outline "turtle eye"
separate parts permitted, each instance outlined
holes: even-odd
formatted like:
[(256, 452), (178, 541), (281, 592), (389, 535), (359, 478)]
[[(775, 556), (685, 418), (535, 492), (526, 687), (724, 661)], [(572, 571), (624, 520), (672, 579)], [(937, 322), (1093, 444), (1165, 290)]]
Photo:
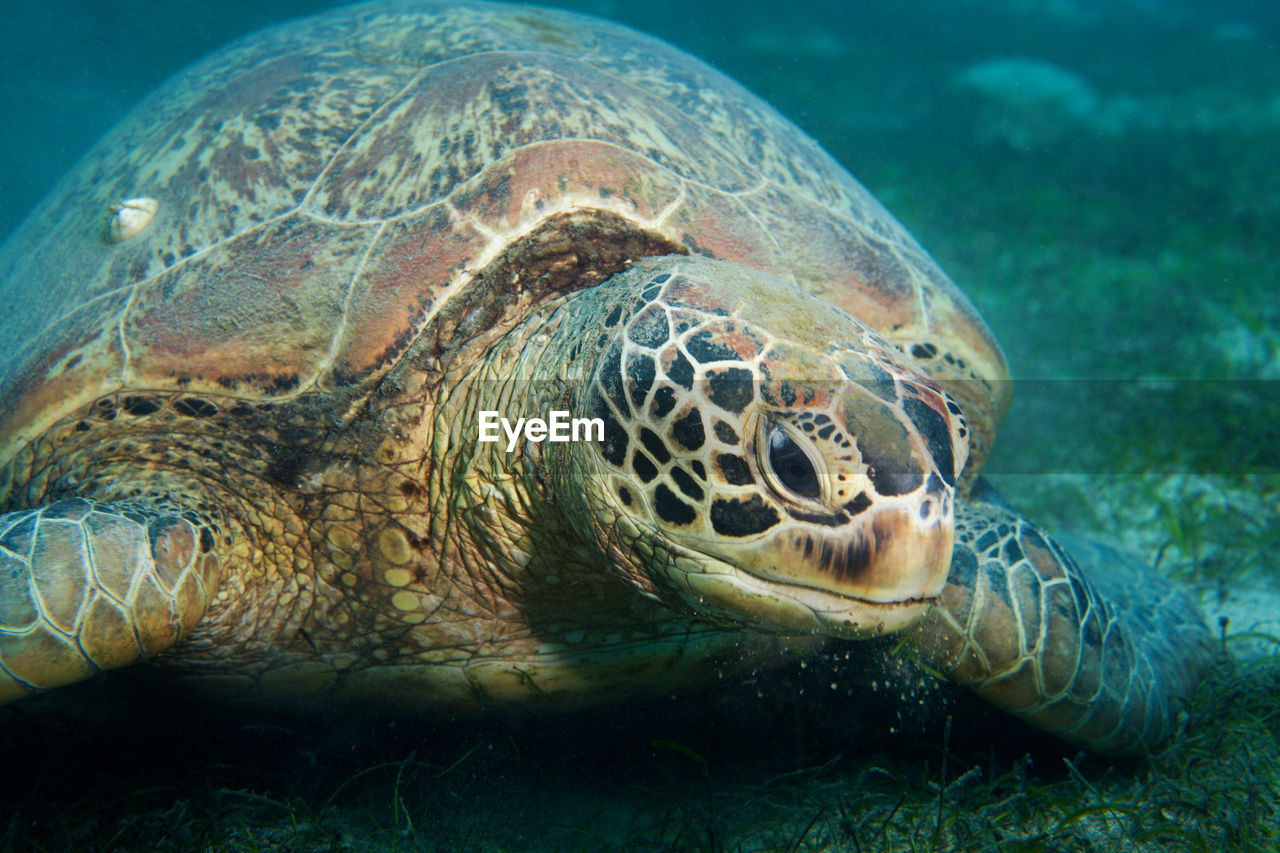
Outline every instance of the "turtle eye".
[(813, 499), (820, 499), (821, 489), (819, 478), (813, 463), (807, 454), (793, 438), (782, 427), (772, 426), (767, 435), (769, 465), (777, 479), (785, 488), (797, 496)]

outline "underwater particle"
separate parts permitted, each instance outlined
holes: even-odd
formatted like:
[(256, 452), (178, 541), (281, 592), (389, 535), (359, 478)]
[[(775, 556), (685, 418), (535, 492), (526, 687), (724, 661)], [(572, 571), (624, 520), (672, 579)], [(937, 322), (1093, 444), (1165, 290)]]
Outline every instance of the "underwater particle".
[(108, 225), (108, 241), (119, 242), (133, 237), (143, 231), (152, 220), (158, 210), (159, 202), (153, 198), (138, 197), (122, 200), (111, 207), (112, 215)]

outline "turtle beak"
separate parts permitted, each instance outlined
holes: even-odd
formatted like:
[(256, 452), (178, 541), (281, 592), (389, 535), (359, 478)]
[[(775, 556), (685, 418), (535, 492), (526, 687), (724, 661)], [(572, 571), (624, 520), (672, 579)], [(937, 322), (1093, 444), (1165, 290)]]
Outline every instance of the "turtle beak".
[(954, 520), (951, 497), (944, 487), (929, 496), (913, 495), (902, 501), (887, 501), (867, 509), (859, 518), (831, 531), (811, 529), (780, 543), (782, 574), (792, 582), (827, 590), (839, 596), (871, 604), (896, 604), (933, 599), (941, 594), (949, 568), (954, 539)]
[(882, 401), (855, 385), (846, 389), (838, 411), (854, 448), (847, 454), (829, 454), (839, 487), (840, 508), (851, 516), (849, 524), (839, 531), (835, 542), (821, 535), (815, 554), (817, 572), (830, 577), (839, 591), (868, 601), (887, 602), (936, 597), (944, 585), (953, 545), (955, 473), (968, 444), (950, 421), (944, 397), (930, 385), (903, 382), (897, 399)]
[[(839, 634), (863, 635), (868, 624), (875, 625), (890, 617), (901, 628), (911, 621), (906, 611), (891, 617), (876, 611), (910, 605), (924, 605), (941, 594), (949, 569), (954, 540), (954, 490), (936, 477), (927, 477), (908, 493), (877, 495), (864, 507), (859, 499), (855, 516), (846, 511), (826, 515), (795, 513), (794, 523), (779, 530), (760, 561), (744, 568), (761, 578), (805, 590), (804, 597), (819, 620)], [(870, 494), (869, 481), (860, 494)]]
[[(862, 636), (870, 623), (883, 631), (905, 626), (928, 602), (941, 594), (948, 572), (954, 543), (956, 474), (967, 457), (967, 435), (957, 407), (928, 380), (899, 376), (896, 382), (874, 386), (856, 382), (821, 383), (804, 394), (823, 412), (816, 419), (779, 412), (775, 419), (790, 418), (802, 428), (788, 431), (813, 466), (822, 485), (809, 500), (779, 502), (787, 519), (772, 532), (770, 546), (743, 558), (743, 568), (761, 578), (800, 589), (826, 632)], [(756, 444), (761, 470), (781, 467), (763, 446), (769, 440), (758, 434)], [(876, 612), (894, 610), (893, 616)]]

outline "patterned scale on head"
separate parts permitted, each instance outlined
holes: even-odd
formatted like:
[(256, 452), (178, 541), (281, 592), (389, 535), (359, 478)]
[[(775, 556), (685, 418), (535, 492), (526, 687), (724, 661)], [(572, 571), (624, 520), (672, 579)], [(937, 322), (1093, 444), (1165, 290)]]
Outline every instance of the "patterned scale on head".
[(597, 323), (591, 340), (597, 366), (580, 392), (580, 410), (605, 422), (603, 443), (574, 450), (588, 470), (574, 472), (573, 481), (586, 488), (591, 510), (582, 514), (619, 569), (641, 587), (720, 619), (787, 631), (866, 636), (908, 625), (942, 588), (953, 543), (955, 481), (967, 458), (967, 428), (956, 404), (871, 328), (790, 284), (737, 266), (700, 258), (644, 261), (575, 301), (573, 330)]

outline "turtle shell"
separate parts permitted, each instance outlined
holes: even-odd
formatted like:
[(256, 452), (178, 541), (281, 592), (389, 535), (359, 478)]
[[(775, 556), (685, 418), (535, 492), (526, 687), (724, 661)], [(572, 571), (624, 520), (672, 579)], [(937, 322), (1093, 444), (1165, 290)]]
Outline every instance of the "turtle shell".
[(59, 420), (104, 395), (173, 391), (261, 401), (302, 395), (365, 394), (426, 335), (467, 358), (466, 322), (518, 311), (545, 289), (588, 286), (640, 254), (696, 252), (746, 265), (794, 282), (855, 314), (912, 354), (963, 403), (980, 445), (987, 444), (1005, 406), (1006, 365), (996, 342), (968, 301), (897, 222), (813, 140), (739, 85), (665, 43), (603, 21), (557, 11), (487, 4), (415, 2), (356, 6), (253, 34), (175, 75), (93, 148), (0, 250), (0, 285), (8, 307), (0, 327), (12, 350), (1, 367), (0, 462)]

